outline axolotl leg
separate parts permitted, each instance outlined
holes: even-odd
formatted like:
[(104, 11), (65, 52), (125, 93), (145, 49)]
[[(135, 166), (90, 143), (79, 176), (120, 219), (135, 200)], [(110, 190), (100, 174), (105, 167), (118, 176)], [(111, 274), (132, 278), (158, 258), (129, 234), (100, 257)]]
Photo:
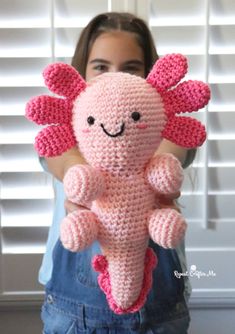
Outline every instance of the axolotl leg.
[(148, 226), (150, 238), (159, 245), (165, 248), (175, 248), (180, 242), (184, 237), (187, 226), (184, 217), (180, 213), (173, 209), (169, 208), (162, 209), (158, 209), (154, 210), (149, 219)]
[(63, 220), (61, 225), (60, 232), (61, 241), (64, 247), (69, 250), (75, 252), (80, 251), (87, 247), (91, 245), (94, 240), (97, 239), (98, 229), (98, 219), (96, 215), (91, 211), (87, 209), (79, 209), (74, 211), (66, 216)]

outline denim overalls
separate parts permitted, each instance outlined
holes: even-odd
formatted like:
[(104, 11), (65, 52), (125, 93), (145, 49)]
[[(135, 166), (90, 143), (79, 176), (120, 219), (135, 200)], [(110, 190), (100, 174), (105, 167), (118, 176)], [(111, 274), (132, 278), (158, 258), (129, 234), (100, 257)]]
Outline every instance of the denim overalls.
[(123, 315), (115, 315), (109, 308), (104, 294), (100, 289), (97, 282), (97, 273), (93, 271), (91, 264), (91, 260), (95, 254), (100, 253), (99, 243), (95, 242), (90, 248), (78, 253), (73, 253), (63, 248), (62, 244), (59, 240), (54, 249), (53, 256), (54, 260), (52, 276), (46, 287), (46, 293), (45, 302), (42, 309), (42, 319), (44, 323), (44, 334), (65, 334), (98, 333), (102, 334), (107, 333), (127, 333), (186, 334), (189, 324), (189, 314), (184, 298), (184, 283), (183, 278), (176, 278), (174, 271), (182, 272), (182, 270), (175, 250), (166, 250), (150, 241), (150, 245), (154, 250), (158, 257), (159, 263), (153, 274), (154, 279), (152, 289), (148, 296), (146, 304), (139, 312)]

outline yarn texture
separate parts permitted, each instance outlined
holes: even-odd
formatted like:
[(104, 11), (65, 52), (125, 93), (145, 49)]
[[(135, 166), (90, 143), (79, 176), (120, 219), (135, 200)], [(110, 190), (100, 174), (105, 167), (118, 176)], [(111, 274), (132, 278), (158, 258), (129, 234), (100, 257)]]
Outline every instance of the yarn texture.
[(208, 85), (200, 81), (191, 80), (179, 83), (187, 71), (187, 60), (182, 54), (170, 54), (157, 61), (146, 79), (125, 73), (108, 73), (100, 75), (87, 84), (76, 70), (68, 65), (60, 63), (49, 65), (44, 72), (45, 83), (51, 91), (63, 97), (39, 96), (29, 101), (26, 107), (26, 117), (40, 125), (49, 124), (49, 126), (41, 130), (35, 140), (35, 146), (39, 155), (49, 157), (58, 156), (76, 144), (89, 165), (77, 165), (70, 168), (63, 179), (66, 196), (73, 202), (87, 207), (68, 214), (61, 223), (61, 240), (65, 248), (75, 252), (90, 246), (94, 240), (98, 240), (103, 254), (95, 256), (92, 262), (93, 268), (99, 273), (98, 282), (105, 294), (110, 307), (117, 314), (136, 312), (144, 305), (152, 284), (152, 271), (157, 265), (157, 257), (148, 246), (149, 238), (164, 248), (175, 248), (185, 235), (186, 223), (182, 215), (174, 209), (168, 208), (161, 209), (157, 199), (159, 195), (168, 195), (179, 191), (183, 180), (183, 172), (179, 161), (171, 154), (154, 155), (163, 137), (186, 148), (200, 147), (206, 138), (205, 128), (198, 120), (177, 114), (196, 111), (209, 103), (210, 91)]

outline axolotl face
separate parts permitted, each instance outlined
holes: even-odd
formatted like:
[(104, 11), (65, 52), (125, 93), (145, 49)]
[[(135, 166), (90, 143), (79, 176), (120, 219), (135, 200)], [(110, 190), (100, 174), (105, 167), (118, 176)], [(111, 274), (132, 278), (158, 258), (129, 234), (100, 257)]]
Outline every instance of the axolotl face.
[(90, 165), (104, 170), (116, 172), (120, 171), (141, 170), (157, 149), (161, 140), (161, 133), (167, 121), (161, 96), (157, 92), (157, 90), (147, 83), (145, 79), (125, 73), (107, 73), (98, 77), (92, 82), (87, 87), (77, 98), (74, 103), (72, 124), (79, 147), (82, 154)]

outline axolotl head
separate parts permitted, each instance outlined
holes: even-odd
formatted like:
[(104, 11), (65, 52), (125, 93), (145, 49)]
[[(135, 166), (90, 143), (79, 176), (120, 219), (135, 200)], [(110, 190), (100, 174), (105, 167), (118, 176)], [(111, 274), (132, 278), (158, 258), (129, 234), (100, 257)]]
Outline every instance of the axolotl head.
[(77, 142), (81, 151), (88, 163), (105, 170), (114, 171), (140, 171), (157, 149), (162, 139), (166, 138), (182, 146), (191, 147), (201, 145), (205, 138), (205, 129), (199, 122), (194, 119), (186, 117), (176, 117), (175, 114), (190, 111), (195, 111), (204, 106), (209, 100), (210, 92), (207, 85), (198, 81), (192, 81), (184, 82), (173, 89), (169, 89), (180, 81), (187, 71), (187, 60), (181, 55), (176, 54), (163, 57), (155, 65), (146, 79), (125, 73), (110, 73), (104, 74), (94, 80), (74, 102), (72, 123)]
[(127, 73), (110, 73), (104, 74), (95, 79), (75, 101), (73, 111), (72, 125), (81, 152), (89, 164), (104, 170), (115, 171), (126, 171), (133, 170), (137, 171), (143, 167), (156, 150), (162, 138), (161, 134), (166, 124), (167, 120), (161, 95), (144, 79)]
[(176, 114), (197, 111), (208, 103), (210, 96), (210, 90), (207, 84), (200, 81), (190, 80), (179, 83), (187, 72), (187, 60), (182, 54), (169, 54), (157, 60), (146, 79), (125, 73), (107, 73), (99, 76), (88, 84), (74, 68), (69, 65), (62, 63), (51, 64), (43, 72), (46, 86), (53, 92), (63, 97), (45, 96), (39, 96), (29, 101), (26, 107), (26, 117), (40, 125), (50, 124), (47, 128), (42, 129), (36, 138), (35, 145), (39, 155), (50, 157), (59, 155), (77, 144), (88, 163), (95, 167), (115, 172), (132, 170), (137, 172), (142, 169), (144, 165), (157, 149), (162, 139), (165, 138), (183, 147), (190, 148), (199, 146), (204, 142), (206, 135), (205, 127), (197, 120), (190, 117), (180, 116)]

